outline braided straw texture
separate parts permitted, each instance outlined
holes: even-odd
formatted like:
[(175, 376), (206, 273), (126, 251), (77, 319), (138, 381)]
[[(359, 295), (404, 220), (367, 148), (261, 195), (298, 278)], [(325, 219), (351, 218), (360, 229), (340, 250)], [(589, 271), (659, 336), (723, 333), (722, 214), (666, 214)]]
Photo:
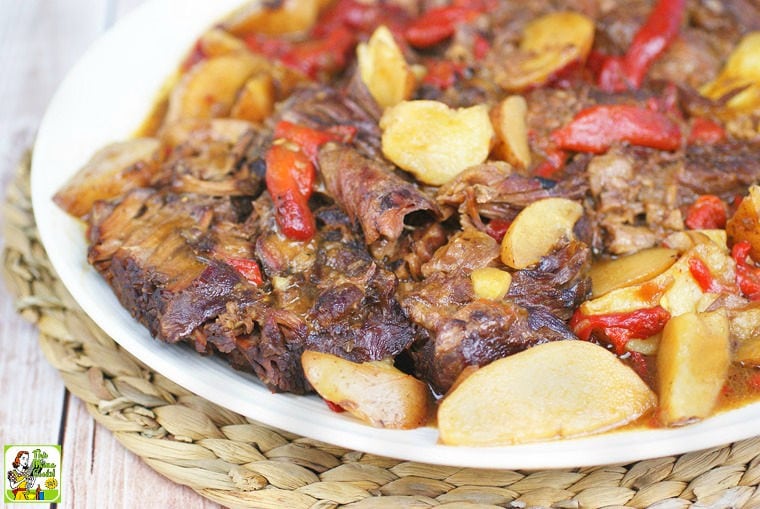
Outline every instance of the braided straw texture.
[(3, 252), (4, 275), (17, 300), (18, 311), (40, 329), (40, 345), (47, 359), (60, 373), (68, 390), (83, 400), (94, 419), (111, 431), (126, 448), (142, 458), (152, 468), (175, 482), (188, 486), (207, 498), (229, 507), (311, 509), (392, 509), (439, 507), (457, 508), (538, 507), (577, 508), (623, 507), (669, 509), (691, 507), (760, 508), (760, 437), (694, 453), (648, 460), (633, 464), (562, 470), (533, 471), (487, 470), (421, 464), (352, 451), (274, 429), (220, 407), (189, 392), (142, 364), (97, 328), (78, 307), (55, 274), (39, 241), (32, 213), (29, 191), (29, 157), (22, 162), (8, 192), (4, 210), (6, 222), (6, 245)]

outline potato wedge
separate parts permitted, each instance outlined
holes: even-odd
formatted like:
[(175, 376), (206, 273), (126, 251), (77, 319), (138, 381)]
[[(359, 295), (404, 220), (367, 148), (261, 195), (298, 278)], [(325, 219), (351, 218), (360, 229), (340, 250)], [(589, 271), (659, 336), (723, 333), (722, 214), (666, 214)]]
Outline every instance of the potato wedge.
[(409, 429), (421, 426), (428, 422), (430, 407), (430, 393), (426, 384), (415, 378), (400, 371), (388, 363), (382, 362), (355, 363), (330, 354), (313, 351), (305, 351), (302, 355), (302, 364), (306, 378), (315, 390), (325, 399), (339, 405), (356, 417), (376, 427), (400, 429)]
[(92, 157), (54, 196), (55, 203), (72, 215), (81, 218), (90, 211), (95, 201), (109, 199), (124, 194), (128, 190), (147, 185), (151, 177), (158, 168), (156, 159), (161, 143), (153, 138), (137, 138), (131, 140), (110, 144), (95, 153)]
[(444, 398), (438, 409), (438, 423), (441, 441), (445, 444), (476, 446), (506, 445), (584, 435), (605, 431), (633, 421), (656, 406), (656, 396), (642, 380), (613, 354), (598, 345), (581, 341), (557, 341), (536, 346), (522, 352), (493, 362), (472, 373)]
[(242, 39), (233, 36), (221, 28), (214, 28), (204, 33), (199, 40), (199, 45), (205, 58), (213, 58), (224, 55), (248, 50)]
[(358, 44), (357, 51), (358, 66), (361, 79), (367, 87), (372, 96), (381, 108), (387, 108), (410, 98), (416, 86), (416, 78), (388, 28), (380, 25), (374, 32), (367, 43)]
[(657, 356), (657, 373), (660, 402), (660, 417), (664, 424), (671, 426), (681, 425), (707, 417), (715, 407), (720, 391), (725, 382), (730, 361), (729, 323), (724, 309), (715, 312), (703, 313), (687, 312), (670, 319), (664, 328)]
[(749, 193), (741, 202), (733, 216), (728, 219), (726, 226), (726, 233), (731, 244), (735, 244), (742, 241), (747, 241), (751, 244), (750, 256), (755, 260), (760, 260), (760, 186), (752, 185), (749, 189)]
[(491, 118), (496, 135), (497, 142), (494, 148), (495, 155), (508, 162), (518, 169), (524, 169), (530, 166), (531, 160), (531, 154), (529, 146), (526, 121), (527, 103), (523, 96), (514, 95), (506, 98), (491, 111)]
[(573, 228), (575, 223), (583, 214), (583, 207), (578, 202), (563, 198), (547, 198), (535, 202), (529, 205), (519, 213), (506, 232), (501, 244), (501, 261), (510, 268), (523, 269), (536, 263), (544, 256), (563, 238), (574, 239)]
[(524, 29), (515, 65), (499, 79), (499, 84), (507, 90), (518, 91), (543, 84), (572, 63), (585, 61), (593, 44), (595, 28), (591, 19), (579, 13), (573, 12), (554, 12), (540, 17), (528, 23)]
[(180, 80), (171, 93), (165, 122), (170, 123), (187, 118), (206, 118), (219, 117), (228, 115), (239, 91), (250, 77), (258, 70), (265, 69), (268, 65), (265, 60), (245, 52), (241, 52), (204, 60), (192, 67)]
[(592, 281), (592, 298), (598, 297), (616, 289), (641, 283), (657, 276), (673, 265), (679, 256), (677, 250), (658, 247), (643, 250), (631, 255), (623, 256), (613, 260), (603, 261), (593, 264), (589, 274)]
[(475, 296), (483, 299), (498, 300), (502, 299), (508, 291), (512, 280), (512, 277), (510, 273), (494, 267), (484, 267), (473, 270), (471, 274), (471, 279)]
[(318, 0), (285, 0), (281, 2), (272, 2), (270, 7), (264, 2), (249, 2), (229, 16), (223, 24), (224, 28), (236, 35), (243, 35), (251, 33), (257, 33), (269, 35), (278, 35), (305, 32), (309, 30), (315, 23), (323, 3)]
[(467, 167), (485, 162), (490, 150), (494, 134), (486, 105), (478, 105), (467, 108), (453, 109), (441, 102), (428, 100), (405, 101), (385, 110), (380, 121), (382, 150), (384, 155), (399, 167), (413, 174), (422, 182), (433, 185), (443, 185)]
[(230, 116), (233, 118), (241, 119), (253, 122), (262, 122), (270, 116), (274, 109), (274, 105), (276, 101), (276, 89), (272, 78), (269, 73), (262, 72), (256, 74), (249, 79), (240, 91), (236, 100), (231, 110)]
[(716, 78), (700, 88), (700, 93), (704, 96), (714, 100), (718, 100), (733, 92), (743, 89), (726, 102), (726, 107), (735, 111), (750, 111), (760, 106), (760, 32), (756, 31), (745, 35), (740, 41), (729, 57), (724, 67)]
[(658, 305), (662, 306), (673, 316), (688, 312), (704, 311), (718, 296), (705, 291), (691, 274), (690, 259), (696, 257), (704, 263), (710, 272), (723, 287), (731, 287), (734, 279), (734, 264), (725, 251), (712, 241), (693, 246), (665, 271), (653, 278), (641, 283), (619, 288), (585, 302), (580, 306), (581, 312), (587, 315), (627, 312)]
[(687, 251), (696, 245), (702, 243), (713, 243), (728, 253), (726, 229), (702, 229), (700, 230), (688, 230), (676, 232), (669, 235), (664, 239), (663, 244), (667, 247), (683, 252)]

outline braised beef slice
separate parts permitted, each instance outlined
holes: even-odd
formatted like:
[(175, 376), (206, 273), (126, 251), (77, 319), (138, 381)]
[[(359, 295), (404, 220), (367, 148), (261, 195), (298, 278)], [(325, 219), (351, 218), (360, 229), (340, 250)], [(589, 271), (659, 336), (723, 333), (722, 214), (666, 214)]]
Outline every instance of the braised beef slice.
[(89, 254), (90, 260), (111, 284), (122, 304), (158, 338), (170, 342), (188, 339), (197, 327), (220, 314), (229, 300), (244, 301), (253, 297), (249, 287), (239, 273), (226, 264), (198, 257), (186, 239), (185, 234), (193, 235), (195, 230), (208, 227), (208, 217), (214, 206), (214, 200), (197, 196), (193, 199), (185, 200), (176, 195), (140, 190), (131, 193), (107, 215), (94, 216), (98, 222), (91, 225), (90, 232), (92, 243)]
[(585, 175), (581, 173), (569, 175), (565, 179), (557, 181), (538, 177), (530, 177), (519, 174), (507, 164), (485, 163), (466, 169), (449, 182), (439, 188), (436, 199), (442, 207), (457, 208), (460, 214), (460, 222), (465, 226), (472, 226), (485, 231), (483, 219), (501, 218), (511, 220), (527, 205), (541, 199), (551, 197), (561, 197), (577, 200), (582, 198), (588, 189)]
[(325, 129), (336, 126), (350, 126), (357, 129), (353, 142), (354, 147), (363, 155), (378, 160), (382, 159), (380, 144), (380, 130), (373, 112), (369, 111), (346, 92), (324, 85), (312, 85), (299, 88), (285, 101), (276, 116), (275, 121), (282, 120), (317, 129)]
[(535, 268), (518, 270), (513, 273), (508, 296), (518, 304), (529, 309), (542, 309), (562, 320), (569, 320), (575, 309), (591, 296), (591, 281), (589, 275), (592, 260), (590, 248), (584, 242), (572, 241), (543, 257)]
[(439, 216), (437, 205), (413, 184), (400, 178), (384, 165), (362, 156), (356, 151), (344, 145), (330, 144), (320, 151), (318, 159), (320, 171), (328, 193), (352, 220), (360, 224), (367, 244), (373, 243), (382, 236), (390, 240), (398, 239), (404, 228), (404, 219), (414, 212), (428, 212), (431, 219)]

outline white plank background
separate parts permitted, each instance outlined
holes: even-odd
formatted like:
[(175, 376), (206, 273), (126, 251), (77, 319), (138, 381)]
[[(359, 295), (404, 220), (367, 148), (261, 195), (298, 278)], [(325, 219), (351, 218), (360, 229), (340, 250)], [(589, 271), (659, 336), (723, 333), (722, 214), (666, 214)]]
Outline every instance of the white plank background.
[[(38, 348), (36, 330), (17, 316), (9, 291), (0, 282), (0, 442), (4, 444), (23, 443), (63, 443), (63, 501), (60, 507), (71, 508), (219, 508), (188, 488), (175, 484), (152, 470), (137, 457), (124, 449), (104, 427), (94, 423), (81, 402), (66, 391), (57, 371), (48, 365)], [(32, 143), (42, 115), (57, 86), (81, 54), (103, 31), (144, 0), (0, 0), (0, 185), (0, 194), (5, 200), (5, 190), (19, 158)], [(23, 507), (47, 507), (41, 504), (30, 504)]]

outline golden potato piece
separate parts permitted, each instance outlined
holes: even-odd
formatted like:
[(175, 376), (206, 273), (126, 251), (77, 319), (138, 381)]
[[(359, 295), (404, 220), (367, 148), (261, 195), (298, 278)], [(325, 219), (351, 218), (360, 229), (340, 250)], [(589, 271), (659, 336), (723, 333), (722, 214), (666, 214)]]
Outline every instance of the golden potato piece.
[(180, 119), (193, 118), (208, 118), (225, 116), (229, 113), (239, 91), (252, 74), (266, 65), (266, 62), (248, 53), (241, 52), (204, 60), (191, 68), (180, 80), (171, 93), (165, 123), (171, 123)]
[(725, 382), (730, 361), (729, 323), (724, 309), (715, 312), (703, 313), (688, 312), (670, 319), (664, 328), (657, 356), (657, 373), (660, 402), (660, 417), (665, 425), (680, 425), (707, 417), (715, 407), (720, 391)]
[(240, 39), (232, 35), (220, 28), (214, 28), (204, 33), (199, 40), (200, 47), (204, 55), (208, 58), (212, 58), (228, 54), (247, 50), (245, 43)]
[(302, 355), (302, 364), (306, 378), (315, 390), (325, 399), (339, 405), (356, 417), (376, 427), (400, 429), (410, 429), (426, 424), (429, 416), (430, 402), (430, 395), (427, 385), (419, 380), (398, 370), (389, 363), (381, 362), (355, 363), (330, 354), (313, 351), (305, 351)]
[(595, 28), (594, 23), (590, 18), (576, 12), (554, 12), (537, 18), (526, 25), (520, 44), (517, 65), (509, 67), (509, 71), (498, 83), (508, 90), (518, 91), (543, 84), (572, 63), (585, 61), (593, 44)]
[(688, 230), (676, 232), (669, 235), (664, 239), (663, 244), (668, 247), (683, 252), (687, 251), (698, 244), (709, 243), (713, 243), (728, 253), (726, 229), (701, 229), (699, 230)]
[(679, 256), (677, 250), (658, 247), (643, 250), (631, 255), (627, 255), (616, 259), (603, 261), (593, 264), (589, 274), (592, 281), (592, 298), (598, 297), (616, 289), (641, 283), (651, 279), (662, 273), (675, 263)]
[(580, 306), (581, 312), (587, 315), (593, 315), (635, 311), (635, 310), (660, 305), (673, 316), (688, 312), (704, 311), (719, 295), (705, 291), (691, 273), (690, 262), (691, 258), (698, 258), (706, 267), (722, 288), (730, 288), (734, 280), (734, 263), (724, 250), (711, 241), (695, 245), (684, 253), (665, 271), (653, 278), (638, 284), (622, 287), (585, 302)]
[(523, 96), (514, 95), (506, 98), (496, 107), (491, 112), (491, 119), (495, 130), (497, 141), (494, 151), (497, 156), (520, 169), (524, 169), (530, 166), (531, 160), (531, 155), (529, 146), (526, 121), (527, 103)]
[(433, 185), (443, 185), (467, 167), (484, 162), (489, 154), (494, 134), (486, 105), (480, 105), (453, 110), (442, 102), (427, 100), (405, 101), (385, 110), (380, 122), (382, 133), (381, 141), (383, 154), (396, 165), (413, 174), (422, 182)]
[(108, 145), (97, 152), (91, 158), (55, 195), (53, 199), (59, 206), (73, 216), (82, 217), (90, 211), (95, 201), (110, 199), (121, 195), (132, 189), (147, 185), (158, 166), (156, 159), (161, 143), (153, 138), (138, 138), (123, 142), (119, 142)]
[(411, 97), (416, 85), (416, 78), (388, 28), (380, 25), (375, 31), (367, 43), (361, 43), (357, 48), (358, 65), (361, 78), (372, 96), (381, 108), (387, 108)]
[(493, 362), (472, 373), (444, 398), (438, 410), (438, 423), (441, 442), (451, 445), (484, 446), (505, 445), (586, 435), (612, 429), (637, 419), (656, 405), (656, 396), (634, 371), (627, 367), (613, 354), (598, 345), (581, 341), (557, 341), (536, 346), (522, 352)]
[(750, 111), (760, 106), (760, 32), (756, 31), (745, 35), (731, 54), (719, 75), (711, 82), (700, 88), (700, 94), (713, 100), (717, 100), (735, 91), (745, 89), (732, 97), (726, 104), (728, 108), (737, 111)]
[(760, 187), (756, 185), (752, 185), (749, 189), (749, 194), (745, 197), (732, 217), (728, 219), (726, 226), (726, 233), (732, 245), (742, 241), (747, 241), (751, 244), (750, 256), (755, 260), (760, 260)]
[(502, 299), (508, 291), (512, 280), (512, 277), (510, 273), (494, 267), (486, 267), (475, 269), (471, 274), (471, 279), (475, 296), (483, 299), (498, 300)]
[(574, 238), (573, 229), (576, 222), (583, 214), (583, 207), (577, 202), (564, 198), (547, 198), (534, 202), (521, 211), (510, 225), (502, 240), (501, 251), (501, 261), (510, 268), (522, 269), (537, 263), (543, 256), (547, 255), (558, 242), (564, 238), (569, 239)]
[(246, 120), (253, 122), (261, 122), (268, 118), (274, 110), (274, 106), (276, 99), (276, 89), (272, 78), (270, 74), (261, 72), (251, 77), (245, 84), (239, 93), (236, 101), (231, 110), (230, 117)]
[(315, 24), (321, 5), (320, 0), (285, 0), (281, 2), (273, 2), (271, 6), (267, 6), (265, 2), (249, 2), (229, 16), (223, 24), (224, 28), (236, 35), (243, 35), (251, 33), (259, 33), (269, 35), (279, 35), (293, 33), (306, 32)]

